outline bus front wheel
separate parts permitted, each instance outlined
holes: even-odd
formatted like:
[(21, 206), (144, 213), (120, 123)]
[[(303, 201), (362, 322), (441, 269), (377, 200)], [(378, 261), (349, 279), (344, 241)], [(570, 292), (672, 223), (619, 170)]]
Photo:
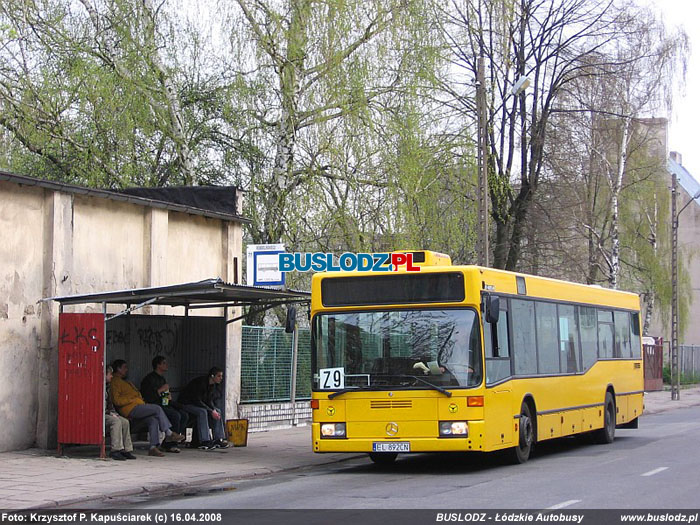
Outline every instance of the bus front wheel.
[(396, 459), (398, 455), (397, 453), (379, 452), (381, 453), (369, 453), (369, 458), (370, 456), (371, 461), (378, 465), (389, 465), (393, 463)]
[(517, 464), (525, 463), (529, 459), (535, 440), (535, 434), (534, 425), (530, 408), (529, 403), (523, 403), (521, 409), (519, 421), (519, 444), (511, 449), (512, 461)]

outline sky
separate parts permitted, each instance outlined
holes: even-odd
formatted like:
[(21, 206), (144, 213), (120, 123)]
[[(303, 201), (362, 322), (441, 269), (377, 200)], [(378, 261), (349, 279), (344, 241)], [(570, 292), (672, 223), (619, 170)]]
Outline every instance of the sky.
[(700, 0), (638, 0), (640, 4), (647, 5), (660, 12), (669, 31), (675, 28), (681, 27), (689, 37), (691, 49), (686, 76), (686, 83), (683, 89), (675, 93), (674, 97), (672, 114), (669, 121), (669, 151), (678, 151), (682, 156), (682, 165), (693, 175), (696, 180), (700, 180), (700, 101), (697, 97), (700, 93)]

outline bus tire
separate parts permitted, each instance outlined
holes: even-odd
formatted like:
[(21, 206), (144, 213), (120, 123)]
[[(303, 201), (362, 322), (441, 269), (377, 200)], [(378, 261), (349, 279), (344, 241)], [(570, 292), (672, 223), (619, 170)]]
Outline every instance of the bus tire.
[(599, 444), (609, 444), (614, 441), (616, 424), (616, 415), (614, 398), (611, 392), (606, 392), (604, 407), (604, 427), (594, 432), (594, 441)]
[(521, 464), (527, 462), (529, 458), (535, 442), (535, 425), (533, 421), (530, 407), (527, 402), (523, 402), (518, 425), (519, 430), (518, 445), (511, 449), (511, 459), (514, 464)]
[(378, 453), (369, 453), (369, 458), (370, 456), (371, 461), (378, 465), (388, 465), (393, 464), (397, 457), (399, 453), (382, 452)]

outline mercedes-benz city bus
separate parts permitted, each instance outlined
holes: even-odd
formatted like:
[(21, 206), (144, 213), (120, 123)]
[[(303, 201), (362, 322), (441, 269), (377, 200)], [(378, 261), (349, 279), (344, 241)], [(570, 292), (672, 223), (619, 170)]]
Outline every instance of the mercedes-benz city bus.
[(314, 452), (366, 452), (375, 463), (392, 462), (399, 453), (454, 451), (491, 451), (508, 449), (515, 463), (527, 461), (535, 442), (588, 432), (599, 442), (611, 443), (617, 426), (635, 427), (643, 408), (643, 376), (638, 295), (620, 291), (475, 266), (451, 266), (449, 257), (437, 257), (428, 252), (414, 252), (414, 261), (424, 261), (419, 272), (315, 273), (312, 282), (312, 439)]

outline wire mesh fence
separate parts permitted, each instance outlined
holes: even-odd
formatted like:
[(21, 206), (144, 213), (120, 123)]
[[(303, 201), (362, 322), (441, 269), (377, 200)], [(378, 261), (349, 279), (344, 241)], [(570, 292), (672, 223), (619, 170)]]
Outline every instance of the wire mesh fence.
[[(271, 327), (242, 326), (241, 392), (241, 402), (247, 403), (260, 402), (282, 402), (291, 400), (292, 357), (293, 345), (292, 334), (286, 333), (283, 328)], [(310, 363), (310, 329), (299, 329), (297, 367), (296, 400), (310, 399), (311, 390)]]
[(700, 379), (700, 346), (679, 345), (679, 363), (680, 373), (690, 377)]

